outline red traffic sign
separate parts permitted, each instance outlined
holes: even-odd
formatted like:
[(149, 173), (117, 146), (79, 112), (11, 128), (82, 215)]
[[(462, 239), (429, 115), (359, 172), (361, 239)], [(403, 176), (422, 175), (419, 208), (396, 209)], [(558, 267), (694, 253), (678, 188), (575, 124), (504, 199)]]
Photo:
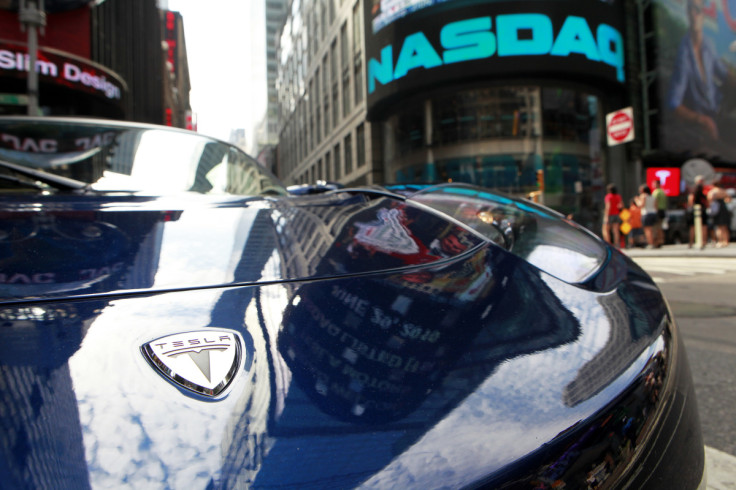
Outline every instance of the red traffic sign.
[(629, 107), (607, 114), (606, 118), (606, 122), (608, 141), (608, 145), (611, 146), (628, 142), (634, 140), (633, 113), (633, 109)]

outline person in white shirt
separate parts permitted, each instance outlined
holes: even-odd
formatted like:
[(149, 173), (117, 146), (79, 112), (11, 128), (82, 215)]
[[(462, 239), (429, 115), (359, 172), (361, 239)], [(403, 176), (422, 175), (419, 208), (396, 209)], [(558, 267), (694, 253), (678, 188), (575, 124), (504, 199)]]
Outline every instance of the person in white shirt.
[(647, 248), (655, 248), (653, 228), (657, 221), (657, 209), (656, 200), (648, 186), (642, 185), (639, 189), (639, 195), (635, 198), (635, 202), (642, 212), (642, 224), (647, 242), (648, 243)]

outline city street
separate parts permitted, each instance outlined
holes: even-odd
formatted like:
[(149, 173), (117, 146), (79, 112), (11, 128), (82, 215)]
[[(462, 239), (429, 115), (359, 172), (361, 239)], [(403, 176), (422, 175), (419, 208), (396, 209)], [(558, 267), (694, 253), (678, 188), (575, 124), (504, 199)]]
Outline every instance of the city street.
[[(706, 249), (701, 255), (683, 245), (666, 247), (658, 251), (626, 251), (631, 257), (653, 276), (669, 301), (685, 341), (698, 399), (704, 440), (709, 460), (709, 488), (736, 488), (736, 427), (733, 422), (736, 418), (736, 302), (733, 297), (736, 290), (736, 245), (724, 250)], [(714, 470), (712, 465), (718, 463), (726, 465), (725, 471)]]

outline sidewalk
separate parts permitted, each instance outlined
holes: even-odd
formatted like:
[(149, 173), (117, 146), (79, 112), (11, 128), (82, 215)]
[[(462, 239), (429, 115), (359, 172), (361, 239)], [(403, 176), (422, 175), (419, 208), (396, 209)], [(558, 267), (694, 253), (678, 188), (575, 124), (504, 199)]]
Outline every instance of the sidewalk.
[(736, 458), (728, 454), (706, 446), (705, 449), (707, 480), (707, 490), (731, 490), (736, 489)]
[(635, 248), (622, 250), (622, 252), (631, 257), (700, 257), (723, 258), (736, 258), (736, 243), (730, 243), (726, 248), (717, 248), (710, 244), (701, 250), (694, 247), (689, 249), (687, 244), (681, 244), (665, 245), (660, 248), (656, 249)]

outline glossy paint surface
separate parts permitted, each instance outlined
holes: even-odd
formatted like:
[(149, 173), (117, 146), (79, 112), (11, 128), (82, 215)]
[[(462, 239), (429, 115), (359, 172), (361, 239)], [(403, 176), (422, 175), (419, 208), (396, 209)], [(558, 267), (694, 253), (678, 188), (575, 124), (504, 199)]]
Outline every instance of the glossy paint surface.
[[(570, 489), (596, 484), (654, 486), (661, 473), (677, 473), (668, 461), (646, 456), (671, 450), (661, 433), (682, 434), (677, 452), (692, 470), (683, 487), (697, 486), (702, 472), (702, 446), (686, 362), (662, 296), (650, 278), (623, 256), (614, 252), (603, 270), (583, 286), (564, 282), (455, 223), (401, 200), (341, 194), (303, 198), (175, 206), (170, 202), (35, 205), (23, 210), (4, 201), (0, 313), (0, 467), (10, 487), (98, 488), (111, 487), (231, 488), (240, 486), (317, 488), (506, 486), (524, 488), (565, 482)], [(152, 369), (141, 354), (141, 345), (170, 334), (211, 329), (236, 331), (244, 340), (245, 362), (219, 400), (206, 399), (173, 385)]]

